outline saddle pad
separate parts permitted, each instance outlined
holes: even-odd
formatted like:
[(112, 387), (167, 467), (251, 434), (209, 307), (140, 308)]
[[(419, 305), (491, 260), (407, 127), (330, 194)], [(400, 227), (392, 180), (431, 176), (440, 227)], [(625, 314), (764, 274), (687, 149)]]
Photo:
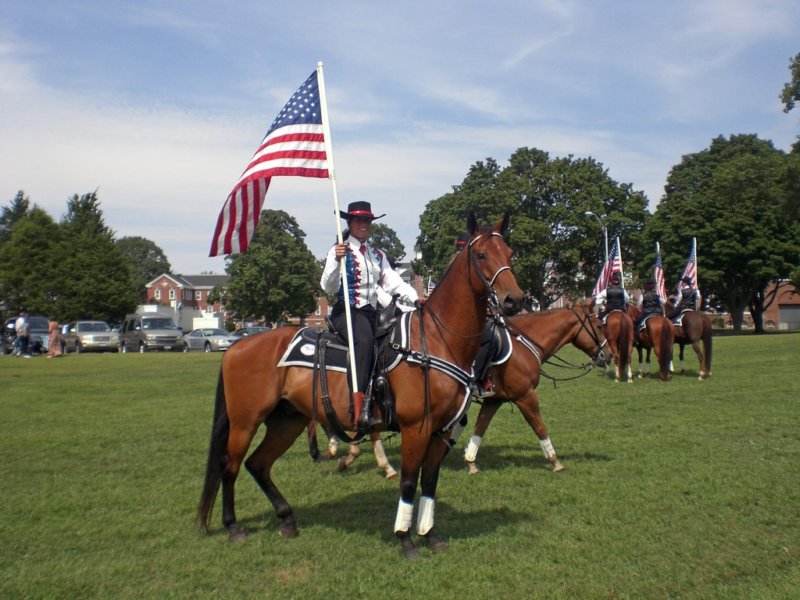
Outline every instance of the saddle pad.
[(672, 319), (672, 323), (676, 326), (682, 326), (682, 319), (684, 315), (688, 312), (691, 312), (691, 309), (686, 309), (688, 310), (683, 310), (679, 315), (673, 318)]
[(510, 333), (506, 327), (495, 327), (493, 343), (494, 344), (493, 351), (490, 361), (491, 366), (496, 366), (505, 363), (511, 357), (512, 351), (512, 343)]
[(646, 321), (653, 317), (658, 316), (657, 314), (650, 314), (645, 317), (642, 321), (637, 330), (637, 333), (646, 329)]
[(320, 337), (327, 343), (326, 357), (325, 359), (327, 370), (337, 371), (346, 373), (348, 361), (347, 355), (348, 349), (335, 334), (319, 329), (304, 328), (297, 332), (278, 363), (278, 367), (295, 366), (313, 368), (315, 361), (315, 356), (317, 344)]

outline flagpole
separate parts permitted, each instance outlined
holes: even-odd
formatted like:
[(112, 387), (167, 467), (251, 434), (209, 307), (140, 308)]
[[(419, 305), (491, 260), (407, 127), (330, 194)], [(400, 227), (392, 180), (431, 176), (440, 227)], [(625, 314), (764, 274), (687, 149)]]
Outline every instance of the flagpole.
[[(317, 76), (320, 98), (322, 122), (326, 155), (328, 162), (329, 178), (332, 184), (334, 211), (337, 233), (337, 240), (339, 244), (343, 243), (343, 234), (341, 226), (340, 211), (333, 156), (332, 141), (328, 118), (326, 94), (323, 70), (323, 64), (320, 60), (317, 65)], [(354, 393), (358, 390), (358, 382), (352, 331), (352, 320), (346, 269), (346, 258), (342, 258), (339, 262), (340, 268), (340, 277), (343, 289), (343, 299), (345, 310), (348, 346), (352, 389)]]
[[(621, 247), (619, 237), (616, 237), (615, 241), (617, 252), (617, 258), (619, 259), (620, 269), (620, 274), (621, 286), (624, 290), (625, 286), (621, 254)], [(613, 266), (612, 271), (613, 273)]]

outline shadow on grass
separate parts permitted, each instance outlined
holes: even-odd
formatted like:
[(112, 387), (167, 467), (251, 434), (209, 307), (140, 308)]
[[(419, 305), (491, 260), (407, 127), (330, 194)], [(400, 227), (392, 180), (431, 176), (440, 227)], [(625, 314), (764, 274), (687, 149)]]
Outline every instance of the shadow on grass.
[[(393, 525), (399, 490), (394, 487), (384, 490), (372, 490), (350, 494), (331, 501), (312, 504), (297, 503), (292, 506), (301, 536), (304, 529), (312, 526), (328, 528), (342, 532), (378, 537), (387, 543), (397, 543), (393, 531)], [(499, 529), (520, 522), (544, 516), (531, 514), (531, 506), (527, 512), (516, 511), (503, 507), (496, 507), (474, 510), (464, 510), (444, 501), (436, 501), (436, 531), (445, 538), (453, 537), (464, 539), (491, 535)], [(279, 522), (272, 509), (241, 519), (239, 523), (249, 535), (273, 535), (277, 532)], [(227, 531), (216, 527), (208, 535), (227, 535)], [(415, 523), (411, 531), (415, 533)], [(415, 520), (417, 507), (415, 502)]]

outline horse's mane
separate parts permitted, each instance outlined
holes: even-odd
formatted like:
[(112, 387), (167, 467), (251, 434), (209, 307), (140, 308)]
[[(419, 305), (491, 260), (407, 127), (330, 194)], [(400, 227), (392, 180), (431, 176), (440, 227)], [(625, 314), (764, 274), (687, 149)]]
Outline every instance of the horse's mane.
[[(464, 250), (454, 254), (443, 272), (438, 284), (441, 284), (446, 278), (461, 255), (466, 253), (468, 249), (477, 237), (481, 235), (493, 233), (493, 227), (486, 225), (480, 227), (475, 233), (471, 235)], [(439, 286), (437, 285), (431, 295), (433, 295)]]

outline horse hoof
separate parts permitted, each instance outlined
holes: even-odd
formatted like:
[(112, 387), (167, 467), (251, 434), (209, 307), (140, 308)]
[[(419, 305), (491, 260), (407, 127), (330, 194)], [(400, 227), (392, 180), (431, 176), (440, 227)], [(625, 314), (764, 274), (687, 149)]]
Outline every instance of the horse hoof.
[(565, 468), (562, 463), (558, 460), (556, 460), (553, 464), (553, 472), (556, 473), (563, 471)]
[(284, 522), (280, 524), (278, 529), (278, 533), (280, 537), (288, 539), (298, 537), (299, 533), (297, 529), (296, 524)]
[(424, 536), (423, 536), (429, 549), (433, 552), (438, 553), (445, 552), (448, 548), (448, 544), (439, 537), (432, 533), (430, 533)]
[(480, 469), (477, 466), (475, 462), (467, 462), (467, 467), (469, 476), (470, 475), (476, 475), (480, 473)]
[(400, 538), (403, 556), (407, 559), (415, 559), (419, 557), (419, 551), (411, 539), (409, 532), (403, 532), (397, 535)]
[(393, 470), (389, 471), (387, 471), (385, 477), (388, 480), (392, 480), (397, 479), (398, 475), (397, 471)]
[(228, 528), (228, 538), (230, 543), (235, 544), (242, 543), (247, 538), (247, 533), (238, 526), (234, 524)]
[(345, 458), (343, 457), (339, 459), (337, 467), (337, 471), (340, 472), (347, 470), (348, 466), (349, 466)]

